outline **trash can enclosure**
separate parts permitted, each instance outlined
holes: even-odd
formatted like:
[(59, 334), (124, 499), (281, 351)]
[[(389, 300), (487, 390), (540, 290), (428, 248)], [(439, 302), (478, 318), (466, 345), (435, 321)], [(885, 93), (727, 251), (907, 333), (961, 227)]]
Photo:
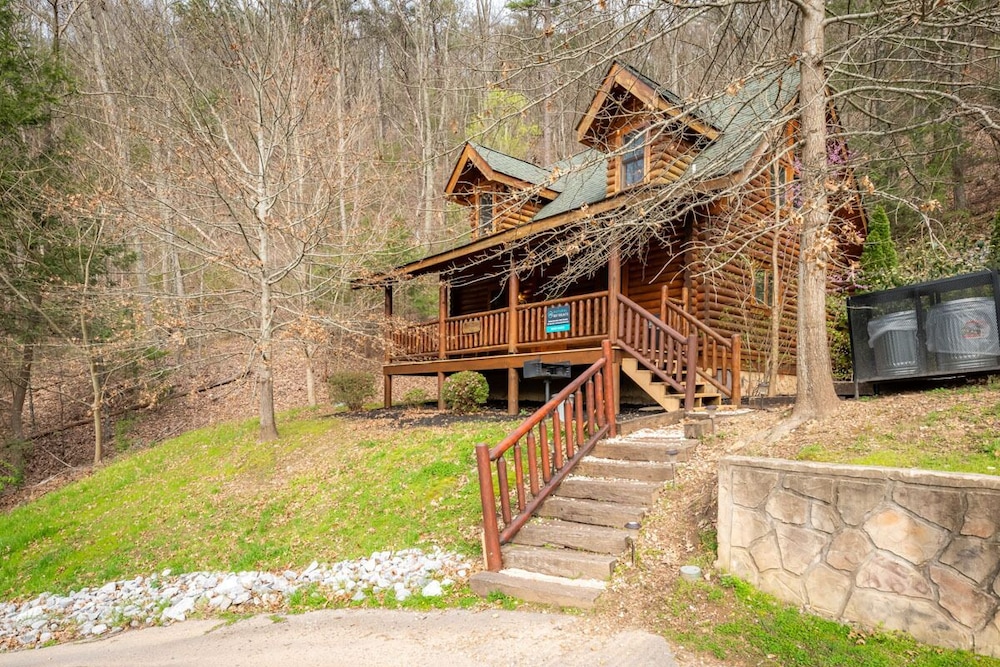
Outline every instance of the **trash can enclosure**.
[(950, 375), (961, 373), (1000, 370), (1000, 333), (997, 328), (1000, 317), (1000, 280), (996, 271), (985, 271), (960, 276), (851, 297), (847, 301), (855, 381), (861, 382)]

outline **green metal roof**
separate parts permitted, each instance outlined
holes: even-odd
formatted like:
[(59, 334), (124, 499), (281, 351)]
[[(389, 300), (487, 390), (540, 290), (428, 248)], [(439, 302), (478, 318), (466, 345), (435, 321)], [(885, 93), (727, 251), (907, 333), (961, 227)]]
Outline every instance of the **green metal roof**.
[(485, 147), (473, 142), (468, 142), (474, 149), (487, 163), (491, 169), (498, 172), (535, 185), (544, 186), (556, 191), (560, 191), (556, 184), (550, 184), (551, 170), (540, 167), (532, 163), (519, 159), (496, 150)]
[(712, 119), (711, 123), (721, 131), (721, 135), (698, 154), (689, 169), (690, 178), (706, 179), (736, 172), (744, 167), (765, 138), (765, 133), (774, 130), (774, 121), (780, 118), (797, 94), (799, 81), (799, 70), (793, 66), (778, 71), (773, 70), (745, 82), (741, 88), (732, 95), (727, 93), (706, 102), (700, 107), (700, 114)]

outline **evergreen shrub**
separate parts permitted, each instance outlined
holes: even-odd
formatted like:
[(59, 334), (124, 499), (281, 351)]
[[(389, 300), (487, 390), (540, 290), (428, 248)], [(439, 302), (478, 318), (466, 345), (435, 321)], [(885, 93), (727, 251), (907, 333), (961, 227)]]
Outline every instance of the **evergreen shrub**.
[(489, 387), (486, 379), (482, 374), (471, 371), (462, 371), (449, 376), (444, 383), (442, 391), (442, 397), (446, 405), (452, 410), (461, 414), (475, 412), (485, 403), (489, 394)]
[(362, 409), (365, 402), (373, 399), (376, 395), (375, 384), (375, 378), (372, 373), (355, 371), (340, 371), (331, 374), (327, 379), (330, 402), (345, 404), (349, 411), (358, 411)]

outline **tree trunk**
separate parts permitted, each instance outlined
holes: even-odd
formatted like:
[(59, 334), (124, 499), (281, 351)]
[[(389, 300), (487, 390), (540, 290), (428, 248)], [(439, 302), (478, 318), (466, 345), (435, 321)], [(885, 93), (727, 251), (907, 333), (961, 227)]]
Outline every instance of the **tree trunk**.
[(803, 51), (801, 62), (800, 117), (802, 136), (802, 152), (803, 220), (800, 243), (797, 326), (797, 396), (791, 420), (802, 421), (828, 415), (836, 411), (839, 400), (834, 387), (826, 324), (826, 284), (829, 250), (833, 246), (830, 227), (830, 216), (825, 185), (827, 166), (826, 86), (823, 61), (825, 0), (804, 0), (801, 11), (801, 28)]
[(315, 383), (315, 362), (314, 358), (316, 349), (316, 346), (308, 343), (304, 346), (306, 359), (306, 385), (308, 406), (313, 407), (317, 405), (317, 401)]
[(16, 374), (12, 381), (12, 397), (10, 415), (10, 427), (11, 437), (16, 440), (24, 440), (23, 417), (23, 409), (30, 385), (35, 348), (35, 344), (32, 340), (24, 344), (21, 349), (21, 358), (18, 364)]

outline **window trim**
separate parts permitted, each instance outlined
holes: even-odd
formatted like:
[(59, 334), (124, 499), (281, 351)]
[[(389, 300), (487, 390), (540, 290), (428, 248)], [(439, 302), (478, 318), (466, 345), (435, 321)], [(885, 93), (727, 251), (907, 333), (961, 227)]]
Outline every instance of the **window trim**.
[(761, 267), (755, 267), (752, 276), (752, 295), (756, 304), (767, 308), (772, 308), (774, 304), (773, 293), (773, 283), (774, 277), (773, 272), (769, 269)]
[[(648, 125), (642, 125), (623, 128), (620, 134), (620, 145), (621, 153), (618, 160), (619, 166), (619, 183), (622, 190), (644, 183), (648, 175), (649, 155)], [(636, 180), (628, 181), (629, 167), (636, 164), (640, 165), (640, 171)], [(637, 140), (641, 140), (641, 144), (637, 147), (630, 148), (628, 147)]]
[[(496, 194), (494, 190), (490, 189), (482, 189), (477, 191), (476, 200), (476, 236), (481, 237), (493, 233), (495, 224), (496, 212)], [(486, 207), (484, 199), (488, 199), (489, 215), (488, 220), (483, 221), (483, 213)]]

